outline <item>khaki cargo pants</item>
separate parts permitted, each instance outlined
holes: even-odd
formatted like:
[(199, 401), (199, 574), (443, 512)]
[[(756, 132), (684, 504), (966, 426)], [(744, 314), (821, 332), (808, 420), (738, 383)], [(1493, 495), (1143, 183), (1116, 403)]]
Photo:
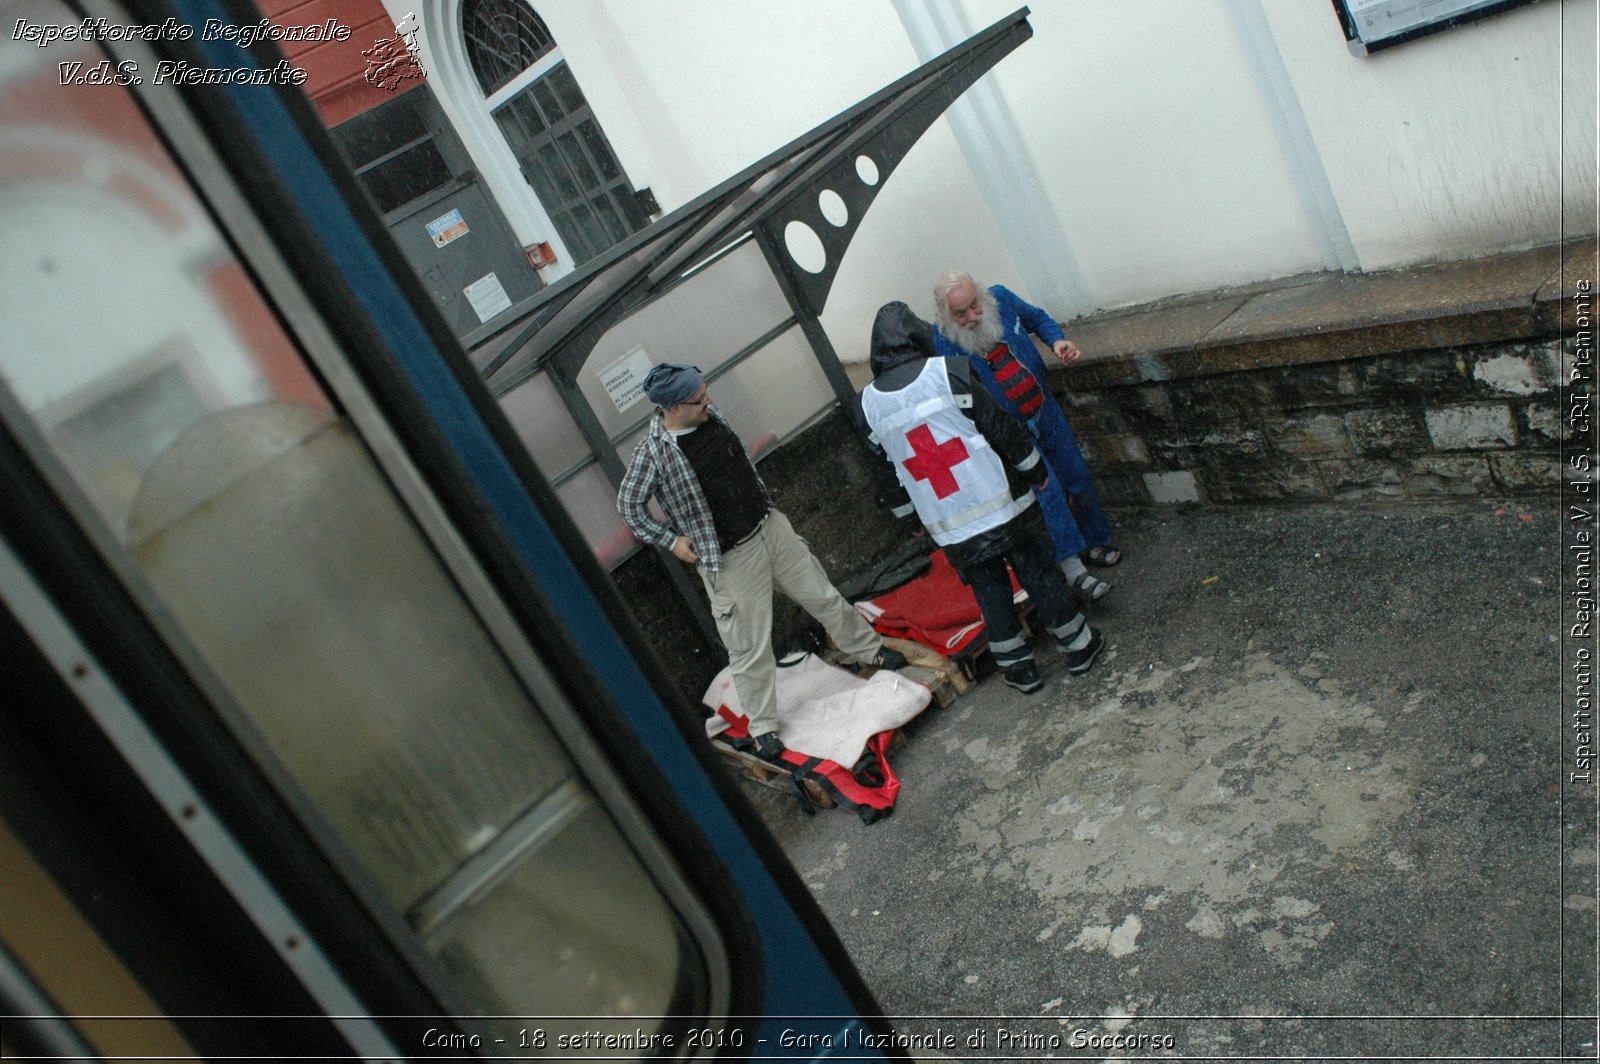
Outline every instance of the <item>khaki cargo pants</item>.
[(772, 639), (773, 591), (782, 592), (820, 622), (846, 658), (865, 663), (875, 658), (883, 639), (839, 593), (818, 561), (783, 514), (774, 508), (756, 533), (723, 555), (720, 572), (700, 571), (719, 633), (728, 653), (733, 685), (748, 719), (751, 737), (777, 730), (776, 667)]

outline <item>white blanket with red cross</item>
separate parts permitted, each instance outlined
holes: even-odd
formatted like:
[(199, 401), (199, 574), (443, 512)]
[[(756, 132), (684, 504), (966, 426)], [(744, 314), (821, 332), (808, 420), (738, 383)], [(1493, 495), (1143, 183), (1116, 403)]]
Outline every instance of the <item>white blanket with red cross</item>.
[[(901, 727), (925, 709), (932, 699), (930, 688), (884, 669), (866, 679), (826, 663), (812, 654), (799, 654), (779, 661), (776, 685), (780, 736), (786, 747), (811, 756), (827, 759), (849, 768), (859, 760), (871, 735)], [(724, 668), (709, 686), (702, 700), (714, 713), (706, 722), (707, 737), (713, 737), (730, 728), (730, 720), (747, 725), (729, 668)]]

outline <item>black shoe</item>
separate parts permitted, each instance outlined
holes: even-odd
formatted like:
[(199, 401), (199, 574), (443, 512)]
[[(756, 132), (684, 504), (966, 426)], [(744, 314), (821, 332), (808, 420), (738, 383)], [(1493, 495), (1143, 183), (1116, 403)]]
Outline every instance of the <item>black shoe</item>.
[(1068, 672), (1075, 675), (1087, 672), (1104, 646), (1104, 637), (1100, 630), (1090, 629), (1091, 638), (1087, 645), (1079, 650), (1069, 650), (1062, 648), (1066, 657)]
[(786, 749), (777, 732), (772, 730), (756, 737), (752, 740), (751, 753), (762, 760), (771, 763), (777, 763)]
[(1044, 687), (1034, 660), (1024, 660), (1007, 668), (1003, 674), (1004, 681), (1007, 685), (1025, 694), (1030, 694)]
[(869, 664), (880, 669), (897, 670), (907, 667), (909, 663), (904, 654), (885, 645), (881, 647), (877, 654)]

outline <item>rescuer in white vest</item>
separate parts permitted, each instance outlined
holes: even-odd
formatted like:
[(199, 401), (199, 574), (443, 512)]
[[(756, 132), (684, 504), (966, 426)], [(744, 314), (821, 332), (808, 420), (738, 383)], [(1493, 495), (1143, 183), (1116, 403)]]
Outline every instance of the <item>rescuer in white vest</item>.
[(881, 307), (873, 326), (869, 362), (875, 378), (860, 396), (861, 413), (870, 430), (869, 444), (893, 465), (897, 481), (884, 493), (897, 518), (917, 517), (973, 592), (987, 630), (990, 652), (1009, 686), (1029, 694), (1043, 686), (1031, 646), (1016, 609), (1007, 565), (1035, 604), (1040, 622), (1065, 656), (1069, 673), (1087, 672), (1105, 643), (1079, 612), (1054, 557), (1054, 549), (1033, 492), (1048, 484), (1049, 470), (1024, 427), (1004, 411), (981, 385), (975, 386), (966, 360), (934, 356), (933, 328), (898, 301)]

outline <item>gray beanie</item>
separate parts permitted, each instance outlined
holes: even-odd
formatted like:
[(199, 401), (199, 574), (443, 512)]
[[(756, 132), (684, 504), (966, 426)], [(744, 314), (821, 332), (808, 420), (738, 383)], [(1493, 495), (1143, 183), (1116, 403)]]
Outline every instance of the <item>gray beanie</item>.
[(643, 381), (644, 391), (652, 403), (664, 408), (668, 408), (679, 405), (691, 398), (699, 388), (703, 378), (697, 367), (680, 364), (663, 363), (653, 367)]

